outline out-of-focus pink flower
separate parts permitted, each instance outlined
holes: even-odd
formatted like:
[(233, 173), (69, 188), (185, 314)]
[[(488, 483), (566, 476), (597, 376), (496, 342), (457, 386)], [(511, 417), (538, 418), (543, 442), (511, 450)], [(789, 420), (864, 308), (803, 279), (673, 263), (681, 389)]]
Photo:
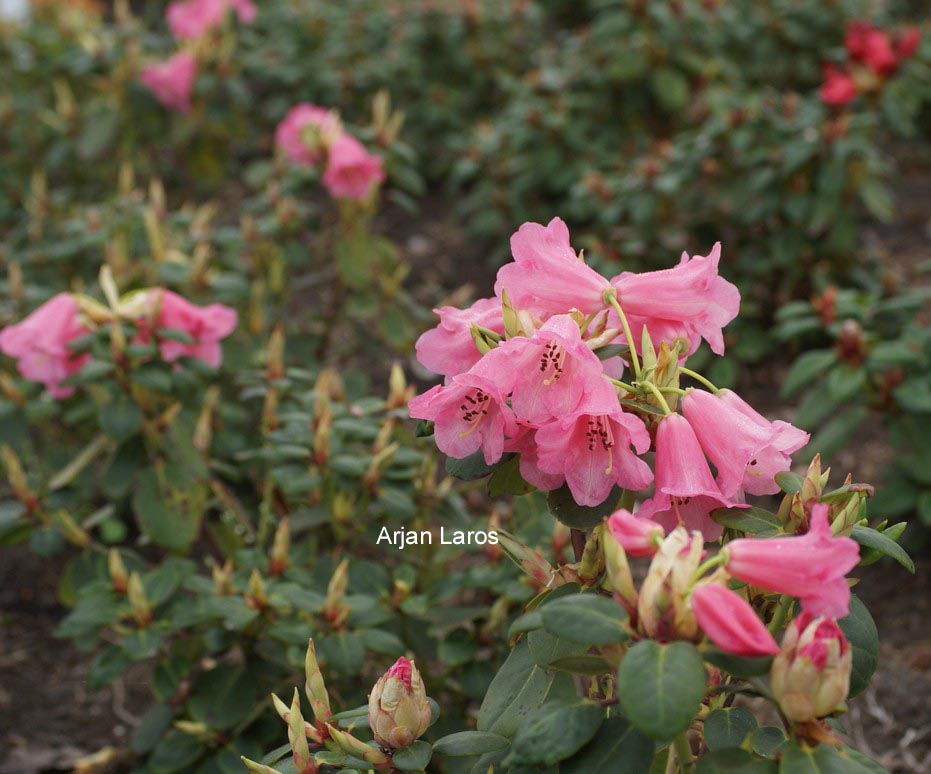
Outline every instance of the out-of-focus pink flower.
[(921, 33), (918, 27), (911, 26), (905, 29), (899, 36), (896, 42), (896, 53), (902, 60), (911, 57), (917, 50), (920, 44), (921, 38)]
[(409, 401), (410, 417), (435, 421), (435, 441), (439, 449), (449, 456), (459, 459), (467, 457), (481, 448), (486, 464), (493, 464), (501, 458), (504, 448), (505, 436), (515, 436), (517, 428), (513, 413), (499, 387), (493, 380), (473, 369), (453, 377), (449, 384), (436, 386)]
[(329, 146), (327, 164), (322, 181), (332, 197), (339, 199), (352, 199), (359, 200), (367, 198), (378, 184), (385, 180), (381, 158), (368, 152), (356, 138), (344, 133)]
[(542, 471), (539, 466), (538, 457), (538, 448), (536, 442), (536, 430), (525, 426), (520, 426), (514, 438), (509, 438), (505, 443), (505, 452), (513, 452), (519, 454), (519, 470), (522, 478), (526, 481), (542, 491), (550, 491), (558, 488), (565, 483), (565, 476), (560, 473), (553, 474)]
[(481, 355), (472, 338), (471, 329), (472, 324), (504, 335), (504, 325), (500, 298), (485, 298), (478, 300), (465, 310), (449, 306), (432, 310), (441, 318), (439, 324), (421, 335), (417, 341), (415, 347), (418, 361), (433, 372), (449, 377), (468, 370), (481, 359)]
[(709, 515), (713, 509), (738, 506), (722, 493), (716, 484), (702, 449), (690, 424), (686, 418), (676, 414), (664, 417), (656, 430), (656, 483), (654, 496), (641, 505), (637, 516), (655, 519), (668, 532), (680, 524), (690, 531), (699, 530), (707, 541), (721, 537), (723, 527), (712, 520)]
[(551, 420), (569, 415), (577, 408), (585, 393), (603, 388), (601, 360), (582, 342), (579, 326), (570, 315), (555, 315), (530, 337), (518, 336), (503, 343), (484, 357), (490, 363), (498, 361), (500, 371), (507, 374), (507, 392), (511, 394), (511, 405), (518, 419), (532, 426), (538, 426)]
[(554, 218), (546, 226), (532, 222), (524, 223), (512, 236), (510, 242), (514, 262), (505, 265), (498, 270), (495, 292), (500, 298), (504, 290), (513, 305), (520, 309), (535, 309), (550, 314), (561, 314), (577, 309), (587, 314), (606, 309), (605, 294), (613, 291), (610, 283), (581, 260), (571, 247), (568, 228), (560, 218)]
[(830, 715), (839, 707), (848, 694), (852, 665), (852, 651), (841, 629), (833, 619), (815, 617), (810, 611), (803, 610), (789, 625), (783, 637), (781, 652), (774, 661), (771, 671), (771, 685), (774, 696), (785, 716), (796, 723)]
[(724, 352), (723, 328), (738, 315), (740, 296), (738, 289), (718, 274), (721, 246), (718, 242), (708, 256), (690, 256), (683, 252), (679, 265), (670, 269), (637, 274), (624, 273), (612, 279), (611, 283), (617, 290), (618, 301), (630, 323), (635, 345), (639, 348), (642, 328), (646, 325), (656, 346), (663, 340), (671, 343), (675, 338), (687, 339), (690, 345), (687, 354), (693, 352), (704, 337), (714, 352), (720, 355)]
[(293, 107), (276, 128), (275, 143), (293, 164), (308, 166), (316, 165), (323, 157), (324, 150), (342, 134), (342, 127), (338, 115), (333, 111), (308, 103), (302, 103)]
[(618, 509), (607, 520), (607, 528), (624, 550), (626, 554), (634, 557), (651, 556), (655, 554), (664, 537), (663, 528), (653, 520), (640, 517), (632, 514), (627, 509)]
[(632, 490), (644, 489), (653, 478), (649, 466), (637, 456), (647, 451), (650, 445), (649, 434), (641, 419), (620, 409), (614, 389), (605, 381), (597, 389), (587, 394), (573, 414), (558, 419), (539, 428), (535, 435), (539, 468), (546, 473), (564, 476), (576, 503), (585, 506), (594, 506), (604, 502), (614, 484)]
[(78, 319), (78, 305), (68, 293), (60, 293), (44, 303), (20, 322), (6, 327), (0, 333), (0, 352), (17, 359), (17, 368), (25, 379), (43, 384), (53, 398), (66, 398), (74, 392), (74, 388), (61, 386), (61, 382), (79, 371), (88, 359), (89, 355), (75, 355), (69, 348), (69, 344), (89, 331)]
[(778, 653), (779, 646), (745, 599), (725, 586), (715, 583), (706, 583), (695, 588), (691, 596), (691, 607), (699, 626), (713, 643), (726, 652), (743, 657), (761, 657)]
[(869, 68), (879, 76), (888, 76), (896, 70), (899, 63), (888, 34), (882, 30), (873, 28), (867, 33), (865, 41), (865, 50), (863, 59)]
[(234, 10), (240, 23), (250, 25), (256, 17), (256, 6), (249, 0), (188, 0), (184, 1), (176, 0), (170, 3), (166, 11), (166, 19), (173, 36), (180, 40), (198, 39), (221, 25), (228, 10)]
[(845, 46), (850, 57), (856, 60), (862, 60), (865, 58), (867, 49), (867, 39), (870, 33), (873, 29), (872, 25), (867, 22), (861, 21), (853, 21), (848, 24), (845, 34)]
[[(681, 409), (696, 435), (704, 452), (717, 469), (717, 484), (723, 495), (730, 498), (739, 498), (741, 492), (745, 491), (755, 495), (774, 494), (780, 490), (774, 475), (791, 468), (791, 458), (785, 449), (786, 432), (775, 425), (760, 423), (732, 405), (733, 400), (744, 402), (735, 395), (727, 401), (704, 390), (691, 390), (682, 400)], [(804, 439), (793, 451), (808, 440), (806, 433)]]
[(220, 341), (230, 335), (237, 325), (237, 312), (226, 305), (214, 303), (202, 308), (193, 304), (174, 292), (159, 288), (148, 292), (147, 303), (151, 312), (140, 321), (140, 339), (146, 340), (160, 329), (175, 329), (187, 333), (193, 341), (188, 343), (162, 337), (159, 342), (160, 356), (165, 362), (171, 362), (183, 357), (197, 358), (214, 367), (220, 367), (222, 360), (222, 350)]
[(726, 570), (736, 578), (752, 585), (775, 592), (800, 598), (802, 608), (815, 615), (824, 615), (837, 618), (846, 616), (849, 610), (850, 591), (845, 576), (859, 562), (859, 547), (855, 541), (847, 537), (832, 537), (827, 504), (815, 504), (812, 509), (809, 531), (805, 535), (765, 539), (739, 539), (728, 542)]
[(164, 107), (187, 114), (191, 108), (191, 95), (197, 71), (197, 60), (189, 51), (178, 51), (164, 62), (148, 65), (141, 71), (140, 80)]
[(857, 95), (857, 88), (853, 78), (849, 73), (832, 64), (826, 64), (823, 69), (824, 81), (820, 89), (820, 95), (823, 102), (828, 105), (837, 106), (843, 106), (853, 101)]

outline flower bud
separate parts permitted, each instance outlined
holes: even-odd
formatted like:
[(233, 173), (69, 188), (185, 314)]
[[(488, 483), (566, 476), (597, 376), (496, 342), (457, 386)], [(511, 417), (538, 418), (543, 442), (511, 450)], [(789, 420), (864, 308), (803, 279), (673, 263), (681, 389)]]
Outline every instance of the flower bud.
[(579, 576), (586, 585), (592, 585), (600, 578), (605, 569), (605, 557), (602, 547), (604, 534), (603, 525), (599, 524), (592, 531), (585, 544), (578, 571)]
[(384, 764), (388, 764), (389, 758), (384, 752), (361, 741), (347, 731), (343, 731), (331, 724), (327, 723), (326, 728), (330, 738), (335, 742), (338, 747), (348, 754), (366, 761), (380, 768), (384, 768)]
[(703, 540), (700, 532), (692, 532), (691, 537), (683, 527), (677, 527), (666, 537), (652, 561), (646, 578), (641, 587), (638, 604), (638, 611), (641, 629), (650, 637), (662, 641), (682, 639), (695, 640), (701, 636), (698, 625), (687, 599), (692, 579), (701, 561), (703, 549)]
[(402, 408), (406, 407), (409, 401), (416, 393), (416, 388), (412, 385), (408, 385), (406, 377), (402, 367), (398, 362), (392, 363), (389, 379), (389, 391), (387, 399), (387, 408), (392, 409)]
[(652, 520), (635, 516), (625, 509), (621, 509), (611, 514), (607, 521), (607, 528), (623, 548), (627, 555), (636, 557), (647, 556), (653, 556), (662, 543), (664, 536), (663, 526)]
[(292, 759), (298, 774), (317, 774), (318, 768), (310, 752), (305, 731), (305, 723), (301, 714), (299, 694), (295, 687), (288, 719), (288, 735), (292, 750)]
[(771, 685), (773, 694), (785, 716), (795, 722), (802, 722), (832, 714), (842, 704), (848, 693), (852, 666), (852, 649), (835, 620), (823, 617), (816, 617), (804, 610), (788, 627), (782, 641), (781, 652), (774, 660), (771, 671)]
[(118, 549), (112, 547), (108, 554), (108, 571), (113, 589), (118, 593), (122, 594), (126, 593), (127, 589), (129, 576), (126, 568)]
[(606, 570), (605, 588), (611, 590), (620, 600), (631, 616), (636, 613), (638, 595), (634, 585), (625, 550), (612, 531), (608, 529), (604, 534), (603, 541)]
[(290, 546), (290, 537), (289, 522), (287, 518), (283, 518), (277, 526), (270, 555), (269, 564), (269, 574), (274, 576), (283, 574), (290, 566), (289, 550)]
[(402, 656), (378, 681), (373, 688), (369, 698), (368, 717), (376, 742), (384, 747), (395, 749), (406, 747), (423, 734), (430, 725), (431, 712), (422, 679), (414, 664)]
[(264, 581), (258, 569), (254, 569), (251, 574), (245, 596), (245, 600), (247, 604), (251, 609), (260, 611), (264, 609), (268, 606), (268, 600), (267, 593)]
[(316, 658), (315, 647), (312, 639), (309, 639), (305, 659), (305, 693), (310, 703), (315, 719), (320, 722), (325, 722), (332, 716), (328, 693)]
[(152, 622), (152, 607), (147, 599), (140, 575), (136, 572), (132, 572), (129, 577), (127, 588), (127, 594), (130, 605), (133, 618), (140, 627), (146, 627)]
[(350, 612), (344, 601), (348, 585), (348, 559), (344, 559), (336, 568), (329, 583), (323, 612), (326, 618), (334, 628), (341, 628), (347, 619)]

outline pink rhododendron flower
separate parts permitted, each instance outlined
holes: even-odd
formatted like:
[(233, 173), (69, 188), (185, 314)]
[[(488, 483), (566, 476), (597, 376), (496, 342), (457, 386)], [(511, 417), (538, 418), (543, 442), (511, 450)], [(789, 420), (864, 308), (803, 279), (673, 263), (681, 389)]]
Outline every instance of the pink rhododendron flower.
[(913, 26), (906, 29), (901, 33), (896, 42), (896, 52), (901, 59), (909, 58), (916, 52), (919, 47), (921, 38), (921, 33), (918, 27)]
[(584, 394), (596, 389), (603, 389), (602, 368), (601, 362), (582, 340), (578, 323), (570, 315), (558, 315), (551, 318), (529, 338), (521, 336), (505, 341), (484, 357), (490, 364), (499, 363), (498, 372), (507, 375), (506, 392), (511, 393), (511, 406), (520, 420), (534, 426), (571, 414), (578, 406)]
[(369, 196), (375, 187), (385, 179), (381, 158), (368, 152), (358, 140), (347, 134), (343, 134), (329, 146), (326, 167), (322, 181), (332, 197), (339, 199), (364, 199)]
[(865, 36), (865, 48), (862, 59), (875, 74), (882, 76), (887, 76), (893, 73), (898, 67), (898, 59), (893, 49), (891, 42), (887, 33), (878, 29), (871, 29)]
[(857, 95), (857, 87), (851, 75), (832, 64), (826, 64), (824, 68), (824, 81), (820, 90), (821, 99), (825, 104), (835, 106), (843, 106), (854, 100)]
[(691, 607), (699, 626), (713, 643), (726, 652), (743, 657), (760, 657), (777, 654), (780, 649), (773, 637), (745, 599), (725, 586), (715, 583), (706, 583), (695, 588), (691, 596)]
[(742, 414), (756, 424), (767, 429), (771, 428), (775, 430), (773, 444), (780, 451), (790, 455), (807, 444), (810, 438), (810, 434), (785, 421), (777, 420), (771, 422), (760, 414), (734, 392), (728, 389), (722, 389), (717, 396), (719, 400)]
[(504, 335), (501, 301), (495, 298), (478, 299), (472, 306), (462, 310), (449, 306), (432, 310), (440, 317), (440, 323), (420, 336), (415, 346), (418, 361), (433, 372), (449, 377), (468, 370), (482, 358), (472, 338), (471, 329), (472, 324)]
[(632, 514), (627, 509), (620, 509), (611, 514), (607, 521), (607, 528), (623, 548), (626, 554), (636, 557), (645, 556), (651, 556), (655, 554), (664, 536), (664, 529), (654, 520), (640, 517)]
[(850, 57), (856, 60), (863, 60), (866, 54), (867, 44), (867, 38), (873, 28), (871, 24), (861, 21), (853, 21), (848, 24), (845, 34), (845, 47)]
[[(719, 472), (716, 480), (722, 495), (737, 499), (743, 491), (756, 495), (775, 494), (780, 490), (774, 475), (791, 468), (791, 457), (785, 450), (785, 432), (773, 424), (761, 424), (721, 398), (703, 390), (691, 390), (682, 400), (680, 409), (695, 433), (704, 452)], [(807, 442), (808, 435), (803, 433), (804, 439), (793, 450)], [(737, 401), (744, 402), (735, 395)]]
[(515, 436), (517, 429), (513, 413), (498, 385), (492, 379), (474, 370), (454, 376), (449, 384), (436, 386), (409, 401), (410, 417), (435, 421), (435, 443), (445, 454), (458, 459), (464, 458), (481, 448), (487, 465), (500, 461), (504, 448), (505, 436)]
[[(342, 134), (341, 122), (335, 112), (309, 103), (302, 103), (293, 107), (276, 128), (275, 143), (292, 163), (305, 166), (312, 166), (321, 160), (324, 148)], [(309, 127), (313, 127), (319, 136), (319, 141), (313, 144), (308, 142), (307, 131)]]
[(653, 478), (648, 465), (636, 455), (646, 452), (650, 445), (649, 434), (640, 418), (621, 410), (614, 389), (606, 382), (601, 382), (598, 389), (587, 394), (573, 414), (556, 420), (539, 428), (536, 433), (538, 465), (546, 473), (563, 475), (576, 503), (585, 506), (594, 506), (604, 502), (614, 484), (627, 489), (638, 490), (645, 488)]
[(147, 302), (154, 315), (154, 323), (144, 318), (140, 323), (141, 340), (145, 340), (162, 328), (185, 331), (193, 340), (190, 344), (162, 337), (159, 344), (161, 358), (168, 363), (183, 357), (197, 358), (214, 367), (219, 367), (222, 361), (222, 352), (220, 341), (230, 335), (237, 325), (237, 311), (221, 304), (211, 304), (205, 307), (196, 306), (174, 292), (163, 289), (150, 290)]
[(679, 265), (670, 269), (637, 274), (623, 273), (610, 281), (616, 289), (619, 303), (628, 318), (635, 341), (634, 345), (639, 347), (642, 327), (646, 325), (655, 344), (662, 340), (669, 342), (678, 337), (688, 339), (690, 346), (687, 354), (694, 352), (703, 337), (714, 352), (720, 355), (724, 352), (723, 328), (738, 315), (740, 295), (736, 287), (718, 274), (721, 246), (718, 242), (708, 256), (690, 256), (683, 252)]
[(711, 511), (720, 508), (734, 507), (738, 505), (722, 493), (715, 482), (707, 461), (690, 423), (684, 417), (674, 414), (662, 419), (656, 432), (656, 491), (653, 497), (642, 504), (637, 516), (655, 519), (668, 532), (680, 524), (690, 531), (699, 530), (706, 540), (716, 540), (723, 532), (723, 527), (712, 520), (709, 515)]
[(170, 3), (166, 11), (166, 19), (173, 36), (180, 40), (198, 39), (212, 30), (222, 25), (228, 10), (234, 10), (240, 23), (248, 25), (254, 21), (256, 14), (256, 6), (249, 0), (187, 0), (183, 2), (176, 0)]
[(560, 473), (546, 473), (539, 468), (538, 449), (536, 441), (536, 430), (532, 428), (519, 426), (516, 437), (508, 439), (505, 443), (505, 451), (519, 454), (519, 470), (522, 478), (542, 491), (550, 491), (558, 488), (565, 483), (565, 476)]
[(141, 81), (164, 107), (186, 113), (191, 110), (191, 95), (197, 71), (197, 61), (191, 52), (179, 51), (166, 61), (146, 66), (139, 75)]
[(89, 355), (76, 355), (69, 348), (69, 344), (89, 331), (78, 319), (78, 305), (68, 293), (60, 293), (44, 303), (19, 323), (8, 326), (0, 332), (0, 352), (17, 359), (17, 367), (21, 375), (28, 380), (43, 384), (53, 398), (66, 398), (74, 392), (74, 388), (61, 386), (61, 382), (79, 371), (88, 359)]
[(839, 618), (848, 615), (850, 592), (845, 576), (859, 562), (859, 547), (855, 541), (847, 537), (833, 537), (828, 519), (829, 507), (824, 504), (816, 504), (812, 509), (809, 532), (804, 535), (765, 539), (738, 539), (726, 544), (728, 558), (725, 568), (732, 576), (752, 585), (775, 592), (800, 598), (803, 609), (813, 614)]
[(604, 309), (607, 305), (604, 300), (605, 294), (612, 291), (611, 284), (581, 260), (570, 245), (568, 228), (560, 218), (554, 218), (545, 226), (532, 222), (524, 223), (512, 236), (510, 242), (514, 262), (505, 265), (499, 269), (494, 293), (500, 298), (504, 290), (514, 307), (525, 309), (533, 308), (551, 314), (560, 314), (576, 309), (588, 314)]

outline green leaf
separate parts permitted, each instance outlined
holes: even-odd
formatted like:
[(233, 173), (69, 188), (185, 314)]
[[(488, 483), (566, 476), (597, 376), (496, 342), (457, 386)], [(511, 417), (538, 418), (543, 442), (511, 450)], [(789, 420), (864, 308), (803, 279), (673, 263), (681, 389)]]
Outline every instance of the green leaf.
[(759, 758), (744, 750), (731, 748), (709, 753), (700, 759), (695, 774), (777, 774), (777, 762)]
[(614, 774), (641, 774), (649, 769), (654, 752), (654, 742), (648, 737), (635, 730), (624, 717), (611, 717), (604, 722), (592, 740), (574, 755), (560, 764), (560, 774), (594, 774), (598, 772), (610, 772)]
[(245, 718), (256, 704), (255, 680), (242, 668), (224, 664), (200, 675), (192, 690), (187, 706), (190, 714), (193, 719), (215, 729), (224, 729), (229, 728)]
[(852, 669), (848, 699), (856, 696), (865, 689), (878, 663), (879, 638), (875, 624), (869, 612), (857, 595), (851, 595), (849, 614), (845, 618), (838, 620), (838, 624), (852, 647)]
[(710, 515), (714, 521), (728, 528), (763, 537), (771, 537), (782, 533), (782, 524), (776, 516), (770, 512), (755, 506), (747, 508), (722, 508), (712, 511)]
[(632, 647), (624, 656), (618, 671), (617, 688), (622, 709), (632, 724), (641, 731), (658, 740), (669, 740), (687, 728), (698, 711), (706, 688), (706, 674), (702, 657), (693, 645), (683, 642), (660, 644), (651, 640), (642, 640)]
[(661, 67), (653, 72), (651, 78), (651, 87), (655, 96), (662, 106), (669, 112), (676, 112), (684, 108), (687, 102), (690, 91), (689, 82), (683, 74), (670, 67)]
[(751, 743), (752, 748), (754, 752), (767, 758), (774, 758), (780, 751), (787, 741), (784, 730), (776, 726), (763, 726), (756, 729), (753, 733)]
[(187, 548), (197, 537), (206, 505), (206, 492), (204, 487), (196, 481), (180, 460), (169, 460), (165, 462), (159, 462), (142, 472), (138, 477), (132, 500), (133, 508), (141, 530), (156, 543), (167, 548), (179, 550)]
[(783, 471), (776, 474), (774, 478), (782, 491), (787, 494), (794, 494), (800, 491), (804, 481), (804, 477), (796, 473), (789, 471)]
[(496, 469), (492, 474), (488, 484), (488, 493), (490, 497), (495, 498), (505, 495), (523, 495), (535, 490), (534, 486), (523, 479), (519, 471), (520, 460), (519, 456), (514, 456)]
[(365, 659), (365, 649), (361, 639), (354, 632), (339, 632), (315, 639), (318, 657), (336, 672), (342, 674), (356, 674), (363, 664)]
[(613, 599), (593, 593), (586, 593), (564, 596), (544, 604), (541, 608), (543, 623), (546, 630), (552, 634), (567, 640), (588, 645), (604, 645), (625, 642), (629, 636), (626, 626), (627, 615), (623, 608)]
[(736, 656), (726, 652), (716, 647), (708, 647), (702, 651), (703, 659), (736, 677), (753, 677), (768, 674), (773, 660), (773, 657), (752, 658)]
[(146, 753), (151, 750), (170, 727), (174, 714), (172, 709), (164, 704), (156, 704), (146, 714), (134, 732), (131, 739), (131, 749), (137, 753)]
[(109, 436), (117, 441), (123, 442), (140, 431), (142, 424), (142, 412), (133, 400), (127, 394), (119, 393), (114, 400), (108, 401), (100, 407), (98, 418), (102, 430)]
[(480, 449), (466, 458), (458, 459), (450, 457), (446, 458), (445, 467), (447, 474), (465, 481), (471, 481), (480, 479), (489, 475), (510, 459), (512, 455), (508, 454), (504, 455), (500, 461), (492, 465), (485, 464), (483, 451)]
[(513, 740), (510, 752), (503, 765), (536, 764), (553, 764), (571, 756), (591, 740), (605, 719), (605, 709), (592, 702), (579, 700), (568, 702), (553, 702), (545, 704), (521, 723)]
[(395, 750), (392, 755), (392, 762), (393, 768), (402, 771), (419, 771), (424, 770), (431, 760), (433, 753), (433, 749), (432, 745), (425, 741), (417, 740), (407, 747)]
[(914, 562), (900, 545), (886, 535), (871, 528), (860, 525), (855, 525), (850, 536), (862, 546), (876, 550), (885, 555), (893, 558), (914, 575), (915, 569)]
[(598, 524), (616, 509), (616, 504), (621, 495), (621, 490), (617, 486), (613, 487), (606, 500), (598, 506), (590, 507), (578, 505), (573, 498), (568, 486), (564, 484), (559, 488), (550, 492), (547, 499), (549, 510), (554, 517), (570, 528), (584, 530), (590, 529)]
[(729, 748), (739, 748), (748, 735), (757, 728), (756, 718), (747, 710), (740, 708), (727, 708), (713, 711), (706, 718), (704, 724), (704, 738), (706, 746), (712, 751)]
[(837, 355), (834, 349), (828, 350), (813, 350), (802, 354), (793, 364), (787, 373), (783, 382), (781, 392), (781, 397), (786, 398), (790, 397), (812, 382), (815, 378), (822, 374), (836, 362)]
[(542, 628), (543, 624), (542, 612), (539, 610), (533, 610), (523, 614), (516, 619), (514, 621), (509, 628), (508, 633), (509, 640), (520, 634)]
[(445, 736), (435, 742), (433, 748), (434, 754), (452, 757), (463, 756), (480, 755), (502, 749), (509, 745), (510, 741), (506, 738), (497, 734), (479, 731), (464, 731)]
[(165, 735), (153, 750), (147, 762), (150, 768), (160, 774), (165, 774), (169, 772), (192, 771), (194, 762), (206, 751), (204, 744), (193, 737), (176, 730), (171, 730)]
[(87, 682), (89, 690), (97, 690), (109, 684), (132, 664), (133, 658), (123, 649), (113, 645), (108, 645), (99, 652), (89, 667), (87, 675)]
[(548, 699), (574, 696), (575, 691), (572, 679), (568, 675), (550, 671), (535, 664), (527, 640), (521, 640), (511, 652), (492, 682), (487, 691), (479, 712), (477, 727), (479, 731), (486, 731), (509, 737), (515, 733), (522, 717), (543, 704)]
[(829, 745), (819, 745), (813, 748), (798, 745), (794, 742), (789, 742), (783, 749), (779, 767), (779, 774), (872, 774), (876, 771), (875, 764), (867, 759), (868, 763), (874, 766), (869, 766), (855, 759), (845, 751), (840, 751)]
[(864, 406), (853, 406), (836, 415), (816, 433), (808, 445), (812, 452), (817, 451), (824, 457), (830, 457), (849, 441), (858, 428), (862, 426), (869, 416), (869, 409)]
[(575, 674), (595, 676), (606, 674), (613, 671), (613, 666), (602, 656), (591, 654), (580, 654), (561, 657), (549, 662), (548, 668)]

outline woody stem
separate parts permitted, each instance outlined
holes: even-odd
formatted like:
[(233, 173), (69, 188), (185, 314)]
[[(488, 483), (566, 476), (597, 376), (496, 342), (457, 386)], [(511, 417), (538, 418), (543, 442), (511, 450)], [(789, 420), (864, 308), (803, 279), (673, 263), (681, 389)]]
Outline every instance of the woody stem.
[(610, 294), (605, 298), (618, 313), (630, 351), (631, 366), (632, 366), (636, 379), (639, 380), (641, 375), (641, 370), (638, 356), (636, 350), (636, 346), (634, 341), (629, 323), (619, 303), (615, 294)]

